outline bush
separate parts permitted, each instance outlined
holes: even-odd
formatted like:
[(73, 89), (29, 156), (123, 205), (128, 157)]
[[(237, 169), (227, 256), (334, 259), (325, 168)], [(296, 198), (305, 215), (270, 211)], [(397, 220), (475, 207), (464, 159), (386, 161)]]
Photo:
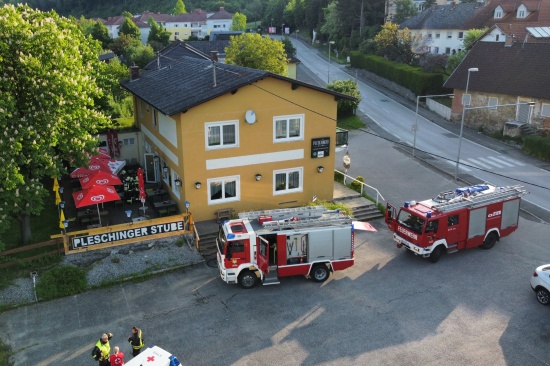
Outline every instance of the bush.
[(86, 274), (83, 269), (71, 266), (60, 266), (52, 269), (45, 273), (36, 285), (36, 292), (38, 297), (43, 300), (48, 300), (64, 296), (77, 294), (85, 291), (87, 286)]
[(361, 192), (361, 187), (362, 185), (358, 182), (360, 182), (364, 183), (365, 179), (361, 176), (359, 176), (355, 178), (356, 180), (351, 181), (350, 185), (350, 189), (351, 188), (358, 192)]
[(550, 161), (550, 137), (544, 137), (536, 135), (532, 135), (524, 138), (524, 143), (523, 147), (525, 152), (533, 156), (541, 159), (546, 161)]

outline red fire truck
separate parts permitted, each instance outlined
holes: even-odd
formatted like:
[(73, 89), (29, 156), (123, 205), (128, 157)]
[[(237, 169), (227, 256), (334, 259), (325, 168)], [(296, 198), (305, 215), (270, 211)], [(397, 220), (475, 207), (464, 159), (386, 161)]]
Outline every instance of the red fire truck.
[(251, 288), (262, 282), (264, 285), (279, 284), (279, 277), (298, 275), (306, 276), (317, 282), (326, 281), (332, 271), (342, 270), (354, 265), (354, 233), (351, 216), (341, 214), (339, 210), (328, 210), (322, 206), (305, 207), (240, 213), (238, 219), (226, 221), (221, 225), (217, 239), (217, 257), (221, 278), (228, 283), (238, 283), (244, 288)]
[(394, 206), (388, 204), (385, 220), (389, 229), (393, 232), (393, 236), (398, 248), (404, 247), (416, 254), (428, 258), (434, 263), (438, 261), (443, 252), (452, 253), (461, 250), (480, 246), (484, 249), (491, 249), (500, 238), (509, 235), (517, 229), (521, 196), (528, 193), (520, 186), (499, 187), (486, 183), (440, 193), (436, 198), (419, 202), (411, 201), (405, 202), (398, 212)]

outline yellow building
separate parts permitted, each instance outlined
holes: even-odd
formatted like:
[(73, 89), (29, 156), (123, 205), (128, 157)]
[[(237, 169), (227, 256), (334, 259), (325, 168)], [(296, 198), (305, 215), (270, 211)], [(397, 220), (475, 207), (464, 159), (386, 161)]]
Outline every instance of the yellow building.
[(337, 104), (337, 100), (348, 96), (264, 71), (213, 62), (205, 60), (184, 57), (163, 68), (142, 73), (133, 67), (131, 79), (120, 84), (134, 95), (135, 124), (143, 134), (146, 180), (152, 182), (159, 179), (178, 205), (180, 211), (185, 211), (185, 201), (189, 202), (189, 210), (197, 221), (213, 219), (217, 210), (231, 208), (236, 212), (301, 206), (313, 200), (332, 200)]

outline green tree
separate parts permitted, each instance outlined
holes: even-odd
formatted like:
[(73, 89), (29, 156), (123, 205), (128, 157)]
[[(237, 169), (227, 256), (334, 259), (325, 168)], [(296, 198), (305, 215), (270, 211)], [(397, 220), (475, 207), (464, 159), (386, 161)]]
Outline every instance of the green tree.
[[(126, 35), (123, 34), (113, 40), (111, 47), (112, 51), (118, 56), (123, 58), (126, 49), (130, 47), (135, 47), (139, 44), (141, 44), (141, 41), (130, 36)], [(124, 59), (123, 62), (125, 61)]]
[(285, 51), (288, 56), (295, 55), (296, 53), (296, 49), (293, 45), (288, 35), (284, 35), (286, 36), (282, 39), (283, 46)]
[(471, 29), (467, 31), (466, 32), (464, 36), (463, 43), (463, 48), (466, 49), (470, 48), (470, 46), (486, 32), (488, 28), (484, 28), (480, 29)]
[(148, 38), (148, 43), (152, 46), (155, 51), (158, 51), (168, 45), (171, 33), (166, 30), (161, 24), (160, 27), (153, 17), (150, 17), (147, 22), (151, 29)]
[(482, 36), (487, 31), (487, 27), (482, 29), (471, 29), (467, 31), (464, 36), (463, 43), (463, 49), (460, 51), (448, 57), (446, 67), (446, 71), (449, 75), (454, 71), (467, 55), (469, 51), (468, 49), (472, 46), (474, 42)]
[(139, 29), (130, 17), (125, 17), (125, 19), (119, 29), (119, 36), (122, 35), (126, 35), (139, 40), (140, 38), (141, 33)]
[(383, 25), (381, 31), (377, 33), (374, 39), (374, 45), (377, 55), (384, 57), (386, 57), (391, 60), (408, 64), (411, 64), (415, 57), (414, 53), (412, 51), (412, 45), (414, 42), (414, 37), (408, 28), (400, 30), (397, 24), (390, 22), (388, 22)]
[(175, 6), (173, 10), (173, 15), (184, 14), (188, 13), (186, 11), (186, 10), (183, 0), (177, 0)]
[(102, 23), (102, 22), (98, 21), (92, 26), (90, 35), (96, 40), (100, 42), (102, 46), (103, 49), (107, 49), (109, 48), (112, 41), (109, 35), (107, 27)]
[(394, 17), (393, 22), (400, 24), (407, 19), (416, 15), (418, 12), (412, 0), (396, 0), (395, 4), (396, 8), (396, 12)]
[(232, 20), (231, 30), (234, 31), (243, 31), (246, 29), (247, 19), (246, 15), (245, 15), (238, 12), (233, 15)]
[(287, 75), (287, 57), (282, 42), (269, 38), (265, 38), (257, 34), (248, 33), (244, 33), (238, 36), (231, 36), (228, 47), (225, 49), (226, 53), (226, 63), (257, 69), (264, 70), (281, 75)]
[(343, 116), (351, 114), (355, 114), (355, 112), (358, 107), (361, 100), (361, 95), (359, 90), (358, 85), (355, 81), (350, 79), (346, 80), (335, 80), (332, 84), (328, 84), (327, 89), (331, 90), (357, 98), (355, 101), (346, 99), (342, 99), (338, 100), (337, 105), (337, 112), (339, 116)]
[[(19, 221), (23, 243), (28, 243), (32, 237), (30, 222), (32, 214), (39, 214), (44, 208), (44, 200), (51, 191), (51, 187), (44, 187), (42, 182), (45, 177), (60, 176), (67, 172), (62, 163), (78, 166), (86, 165), (88, 158), (87, 153), (93, 152), (98, 143), (94, 135), (100, 127), (105, 127), (110, 123), (105, 115), (96, 111), (92, 101), (103, 93), (95, 79), (102, 66), (98, 58), (101, 48), (99, 43), (86, 37), (75, 22), (61, 17), (54, 12), (41, 12), (24, 5), (13, 6), (8, 4), (0, 9), (0, 58), (2, 66), (0, 70), (0, 162), (0, 229), (6, 229), (6, 223), (14, 219)], [(56, 214), (58, 210), (49, 208)]]

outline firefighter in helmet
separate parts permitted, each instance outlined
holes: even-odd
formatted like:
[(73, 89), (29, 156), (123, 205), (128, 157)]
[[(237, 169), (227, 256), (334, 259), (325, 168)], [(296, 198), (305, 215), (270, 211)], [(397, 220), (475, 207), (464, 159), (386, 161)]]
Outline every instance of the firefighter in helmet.
[(141, 329), (135, 326), (133, 326), (131, 331), (132, 333), (128, 339), (132, 347), (132, 356), (134, 357), (138, 355), (144, 346), (143, 338)]

